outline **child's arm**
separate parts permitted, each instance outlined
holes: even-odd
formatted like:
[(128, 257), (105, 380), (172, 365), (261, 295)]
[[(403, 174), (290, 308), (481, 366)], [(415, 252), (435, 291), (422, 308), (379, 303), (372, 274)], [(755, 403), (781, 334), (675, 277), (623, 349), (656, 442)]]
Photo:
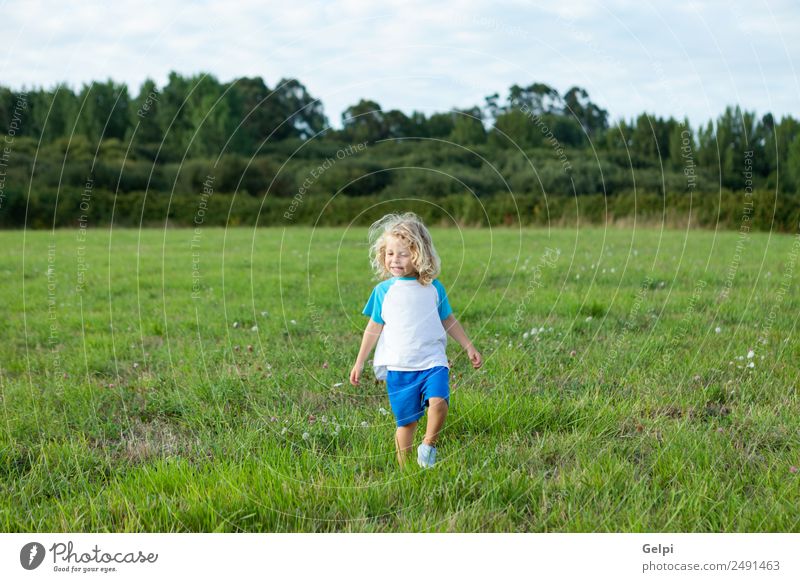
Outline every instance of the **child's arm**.
[(370, 318), (367, 324), (362, 340), (361, 346), (355, 364), (350, 373), (350, 381), (352, 385), (358, 385), (364, 365), (365, 361), (377, 342), (384, 326), (376, 322)]
[(460, 344), (467, 352), (467, 354), (474, 368), (480, 368), (482, 364), (482, 358), (480, 354), (469, 339), (460, 323), (456, 319), (452, 313), (445, 319), (441, 321), (448, 334)]

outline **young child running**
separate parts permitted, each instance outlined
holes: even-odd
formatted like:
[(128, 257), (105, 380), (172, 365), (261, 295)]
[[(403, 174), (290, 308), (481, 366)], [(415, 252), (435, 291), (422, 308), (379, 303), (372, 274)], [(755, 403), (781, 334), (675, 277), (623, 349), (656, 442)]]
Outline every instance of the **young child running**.
[(465, 349), (474, 369), (481, 368), (482, 358), (453, 314), (444, 287), (436, 278), (440, 271), (440, 261), (429, 232), (420, 219), (413, 213), (387, 215), (370, 226), (371, 258), (374, 271), (383, 281), (375, 286), (363, 311), (369, 318), (355, 364), (350, 373), (350, 383), (358, 386), (366, 359), (377, 343), (373, 364), (376, 378), (386, 382), (391, 408), (397, 423), (395, 439), (398, 461), (402, 467), (413, 444), (414, 431), (427, 406), (428, 419), (425, 437), (417, 450), (418, 465), (427, 468), (433, 467), (436, 461), (436, 443), (449, 409), (449, 366), (445, 348), (448, 333)]

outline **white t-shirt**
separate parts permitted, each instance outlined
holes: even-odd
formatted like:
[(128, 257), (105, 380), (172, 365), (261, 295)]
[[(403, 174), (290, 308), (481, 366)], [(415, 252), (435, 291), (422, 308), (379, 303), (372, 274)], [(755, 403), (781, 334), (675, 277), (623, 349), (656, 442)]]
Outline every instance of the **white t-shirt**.
[(376, 285), (362, 313), (369, 316), (376, 322), (384, 325), (376, 347), (373, 364), (376, 377), (381, 380), (386, 379), (386, 370), (415, 371), (424, 370), (437, 366), (449, 367), (446, 355), (447, 334), (441, 322), (452, 313), (443, 285), (434, 279), (430, 285), (423, 285), (414, 277), (393, 277)]

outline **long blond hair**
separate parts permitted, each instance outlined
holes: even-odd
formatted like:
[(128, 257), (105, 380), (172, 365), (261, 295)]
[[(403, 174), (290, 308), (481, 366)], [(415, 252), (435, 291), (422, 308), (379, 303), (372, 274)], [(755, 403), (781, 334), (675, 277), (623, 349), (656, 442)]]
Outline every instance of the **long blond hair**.
[(412, 263), (417, 273), (417, 280), (424, 285), (428, 285), (440, 274), (441, 262), (433, 244), (430, 233), (418, 216), (411, 212), (401, 214), (388, 214), (372, 224), (369, 230), (371, 265), (377, 277), (384, 279), (392, 276), (386, 269), (385, 264), (386, 238), (390, 236), (396, 237), (406, 242), (411, 252)]

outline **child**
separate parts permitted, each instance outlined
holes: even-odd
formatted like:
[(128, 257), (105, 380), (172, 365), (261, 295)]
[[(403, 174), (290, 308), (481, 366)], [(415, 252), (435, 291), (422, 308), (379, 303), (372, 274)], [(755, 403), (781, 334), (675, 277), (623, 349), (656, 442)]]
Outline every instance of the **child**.
[(452, 313), (444, 288), (436, 278), (440, 271), (440, 260), (433, 245), (430, 234), (419, 218), (413, 212), (401, 215), (391, 214), (385, 216), (370, 227), (371, 255), (373, 268), (379, 277), (385, 279), (374, 288), (362, 314), (370, 316), (356, 361), (350, 373), (350, 383), (358, 386), (366, 359), (377, 342), (374, 364), (376, 378), (386, 381), (391, 408), (397, 423), (395, 439), (398, 461), (402, 467), (413, 444), (414, 432), (425, 408), (429, 407), (427, 428), (423, 443), (417, 448), (417, 461), (422, 467), (431, 468), (436, 460), (436, 443), (449, 409), (449, 366), (445, 351), (448, 333), (465, 349), (474, 368), (481, 368), (482, 358)]

